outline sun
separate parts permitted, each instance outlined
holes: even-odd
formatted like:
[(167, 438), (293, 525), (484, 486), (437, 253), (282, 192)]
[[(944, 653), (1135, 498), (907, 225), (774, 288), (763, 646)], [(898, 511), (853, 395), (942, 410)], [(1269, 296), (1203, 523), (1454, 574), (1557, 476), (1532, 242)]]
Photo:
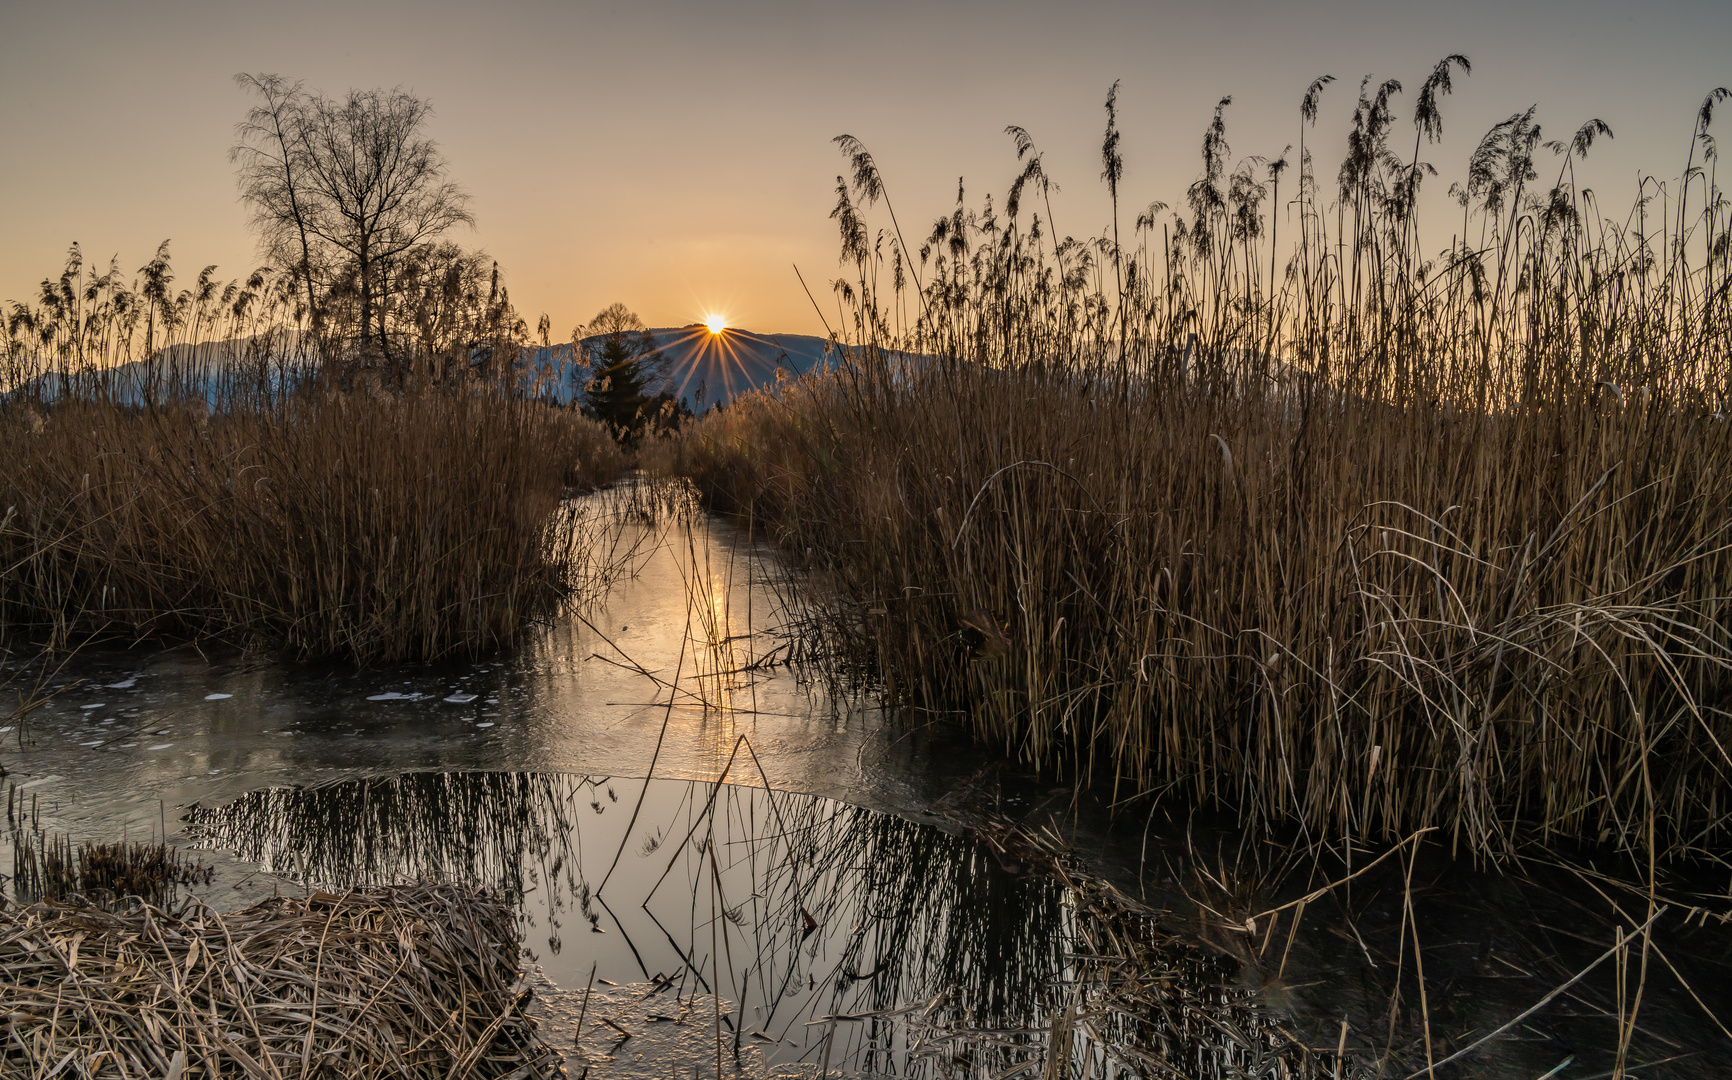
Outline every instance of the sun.
[(722, 316), (713, 314), (706, 317), (705, 324), (710, 334), (715, 335), (720, 335), (727, 327), (726, 319)]

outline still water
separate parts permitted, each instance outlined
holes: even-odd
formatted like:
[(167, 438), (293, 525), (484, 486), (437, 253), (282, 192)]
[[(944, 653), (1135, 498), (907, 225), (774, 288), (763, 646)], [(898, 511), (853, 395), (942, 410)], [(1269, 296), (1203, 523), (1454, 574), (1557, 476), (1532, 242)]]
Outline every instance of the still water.
[[(632, 780), (561, 773), (443, 772), (409, 774), (254, 793), (220, 807), (190, 809), (189, 832), (195, 840), (326, 890), (448, 876), (493, 888), (520, 905), (532, 960), (559, 991), (543, 990), (553, 1041), (594, 1074), (691, 1074), (694, 1065), (722, 1059), (724, 1071), (794, 1074), (828, 1066), (846, 1073), (937, 1074), (959, 1062), (990, 1075), (1039, 1064), (1054, 1020), (1077, 995), (1109, 989), (1098, 955), (1106, 923), (1056, 877), (1034, 874), (982, 840), (821, 797), (757, 787), (672, 780)], [(1202, 1023), (1215, 1018), (1256, 1033), (1260, 1019), (1243, 994), (1222, 994), (1224, 966), (1170, 943), (1152, 917), (1124, 916), (1110, 920), (1114, 934), (1134, 936), (1145, 975), (1166, 981), (1161, 993), (1193, 1017), (1165, 1031), (1173, 1053), (1220, 1068), (1246, 1056)], [(1105, 1033), (1138, 1019), (1096, 1003), (1092, 1037), (1073, 1036), (1072, 1057), (1117, 1072), (1136, 1040), (1118, 1042)], [(573, 1008), (587, 1012), (586, 1037), (577, 1039)]]
[(630, 568), (598, 602), (529, 633), (515, 655), (490, 661), (368, 670), (283, 664), (238, 655), (206, 655), (195, 649), (88, 652), (74, 657), (57, 680), (61, 692), (19, 731), (0, 732), (0, 763), (19, 775), (16, 782), (46, 788), (73, 823), (89, 817), (154, 822), (158, 799), (172, 806), (231, 795), (272, 782), (306, 783), (346, 773), (437, 768), (563, 770), (712, 779), (742, 735), (748, 738), (774, 784), (891, 809), (920, 802), (919, 779), (894, 766), (916, 752), (886, 735), (880, 714), (866, 699), (838, 699), (778, 664), (788, 642), (786, 606), (767, 554), (724, 526), (685, 516), (680, 524), (624, 540), (635, 553)]
[[(886, 716), (870, 694), (826, 683), (798, 662), (800, 611), (787, 573), (742, 531), (687, 510), (651, 527), (600, 496), (598, 512), (624, 514), (611, 540), (619, 575), (599, 600), (531, 632), (509, 658), (361, 671), (183, 649), (86, 651), (53, 677), (54, 699), (0, 737), (4, 782), (39, 827), (79, 839), (160, 836), (199, 849), (217, 873), (204, 898), (227, 909), (279, 892), (453, 877), (498, 889), (518, 902), (541, 1012), (577, 1075), (890, 1073), (995, 1079), (1046, 1075), (1049, 1056), (1072, 1060), (1074, 1076), (1400, 1076), (1426, 1060), (1426, 1024), (1438, 1059), (1502, 1025), (1601, 954), (1631, 902), (1572, 875), (1476, 871), (1433, 853), (1411, 865), (1395, 859), (1292, 914), (1248, 928), (1246, 916), (1301, 895), (1339, 872), (1290, 860), (1266, 839), (1187, 819), (1181, 809), (1113, 808), (1034, 781), (945, 727)], [(1632, 1042), (1643, 1076), (1732, 1076), (1732, 1041), (1706, 1016), (1732, 999), (1725, 929), (1702, 918), (1663, 939), (1686, 987), (1657, 973)], [(1608, 966), (1438, 1076), (1602, 1076), (1616, 1054), (1618, 993)], [(1005, 847), (1007, 834), (1077, 856), (1124, 891), (1108, 896), (1038, 852)], [(1428, 977), (1423, 1002), (1408, 948), (1419, 940)], [(13, 834), (0, 832), (0, 867), (10, 867)]]

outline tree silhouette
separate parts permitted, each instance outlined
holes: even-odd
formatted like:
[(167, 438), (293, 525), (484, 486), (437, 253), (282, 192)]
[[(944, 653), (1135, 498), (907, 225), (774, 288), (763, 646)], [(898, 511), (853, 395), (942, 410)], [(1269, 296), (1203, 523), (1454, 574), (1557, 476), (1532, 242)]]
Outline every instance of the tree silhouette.
[(400, 376), (388, 336), (384, 298), (390, 294), (389, 272), (398, 262), (459, 224), (473, 224), (466, 193), (446, 178), (447, 165), (436, 144), (422, 131), (432, 112), (430, 103), (401, 89), (350, 90), (339, 102), (272, 75), (241, 76), (237, 80), (265, 100), (242, 121), (232, 155), (240, 167), (240, 190), (263, 234), (267, 253), (293, 252), (297, 245), (315, 327), (319, 324), (313, 286), (316, 272), (349, 282), (359, 300), (357, 343), (363, 363), (386, 362)]
[(634, 443), (672, 397), (659, 389), (664, 378), (665, 361), (654, 339), (636, 314), (617, 301), (601, 311), (589, 324), (573, 334), (580, 339), (591, 374), (586, 387), (586, 413), (608, 425), (620, 443)]

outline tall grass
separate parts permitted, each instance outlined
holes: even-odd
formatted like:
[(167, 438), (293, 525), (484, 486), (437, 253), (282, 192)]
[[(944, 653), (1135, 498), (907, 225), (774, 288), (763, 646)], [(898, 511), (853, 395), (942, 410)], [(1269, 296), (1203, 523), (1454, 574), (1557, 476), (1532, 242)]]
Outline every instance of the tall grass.
[[(45, 282), (40, 302), (11, 311), (0, 433), (8, 458), (0, 489), (0, 636), (60, 646), (94, 634), (220, 639), (266, 646), (296, 656), (387, 662), (493, 650), (577, 588), (607, 560), (603, 524), (564, 501), (569, 489), (605, 485), (624, 467), (623, 457), (598, 424), (526, 399), (487, 379), (426, 378), (388, 387), (359, 376), (338, 384), (297, 326), (282, 282), (265, 276), (220, 288), (207, 269), (194, 289), (172, 295), (166, 252), (144, 268), (142, 286), (83, 271), (75, 254), (60, 282)], [(520, 343), (495, 339), (463, 348), (505, 350)]]
[[(1457, 233), (1436, 257), (1420, 257), (1419, 148), (1442, 128), (1437, 104), (1466, 61), (1448, 58), (1423, 83), (1410, 156), (1394, 144), (1396, 83), (1362, 86), (1345, 161), (1328, 202), (1302, 146), (1296, 185), (1256, 158), (1230, 168), (1222, 101), (1205, 135), (1202, 171), (1180, 215), (1153, 204), (1129, 239), (1052, 240), (1048, 178), (1028, 134), (1011, 128), (1023, 172), (999, 207), (958, 205), (911, 249), (894, 219), (873, 238), (865, 215), (888, 191), (866, 147), (842, 138), (854, 176), (837, 182), (852, 366), (714, 413), (684, 441), (680, 465), (715, 505), (747, 516), (817, 572), (835, 626), (876, 664), (890, 697), (914, 709), (966, 712), (979, 735), (1038, 763), (1071, 767), (1118, 790), (1236, 811), (1250, 824), (1294, 826), (1314, 839), (1384, 839), (1436, 825), (1464, 851), (1501, 856), (1523, 835), (1578, 838), (1657, 856), (1725, 849), (1732, 742), (1732, 437), (1723, 414), (1732, 363), (1732, 215), (1703, 159), (1718, 90), (1703, 103), (1682, 182), (1644, 180), (1627, 221), (1609, 221), (1571, 171), (1606, 126), (1592, 121), (1563, 144), (1544, 144), (1531, 110), (1493, 128), (1470, 156)], [(1116, 207), (1123, 176), (1112, 97), (1102, 159)], [(1315, 115), (1320, 79), (1302, 99), (1301, 135)]]

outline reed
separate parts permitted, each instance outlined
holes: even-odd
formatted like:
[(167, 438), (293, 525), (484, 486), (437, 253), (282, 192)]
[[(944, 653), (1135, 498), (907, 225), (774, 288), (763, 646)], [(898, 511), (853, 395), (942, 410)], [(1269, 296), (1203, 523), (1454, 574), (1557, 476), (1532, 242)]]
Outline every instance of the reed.
[(161, 906), (176, 898), (177, 886), (209, 884), (214, 873), (209, 867), (160, 841), (87, 841), (75, 847), (68, 835), (55, 836), (36, 830), (13, 829), (14, 869), (9, 885), (15, 898), (26, 901), (50, 900), (60, 902), (77, 896), (90, 903), (119, 903), (134, 897)]
[(0, 487), (9, 518), (0, 530), (0, 617), (9, 633), (43, 633), (60, 643), (97, 631), (262, 643), (301, 657), (340, 656), (379, 663), (498, 648), (572, 586), (565, 573), (594, 537), (560, 527), (568, 448), (591, 424), (569, 414), (476, 396), (310, 393), (261, 409), (210, 411), (183, 402), (135, 410), (104, 402), (69, 402), (46, 409), (6, 409), (0, 421), (13, 463)]
[[(1419, 149), (1442, 129), (1437, 104), (1466, 60), (1450, 57), (1425, 79), (1410, 156), (1394, 144), (1396, 82), (1363, 85), (1333, 199), (1326, 198), (1305, 149), (1279, 247), (1263, 203), (1278, 196), (1286, 161), (1230, 163), (1222, 101), (1205, 135), (1203, 168), (1180, 215), (1153, 203), (1123, 247), (1113, 234), (1054, 243), (1043, 161), (1025, 131), (1011, 128), (1023, 172), (999, 207), (958, 205), (911, 250), (895, 221), (872, 237), (867, 214), (888, 190), (867, 149), (843, 137), (853, 177), (838, 180), (837, 218), (850, 277), (836, 284), (851, 361), (842, 371), (736, 401), (685, 436), (676, 462), (715, 507), (741, 514), (817, 575), (811, 597), (878, 673), (891, 700), (915, 710), (966, 715), (979, 736), (1028, 760), (1137, 793), (1220, 809), (1317, 839), (1390, 840), (1436, 825), (1463, 851), (1501, 858), (1524, 836), (1579, 838), (1657, 857), (1725, 850), (1732, 740), (1732, 438), (1724, 414), (1732, 356), (1732, 213), (1703, 160), (1718, 89), (1696, 116), (1683, 181), (1644, 180), (1627, 221), (1609, 221), (1572, 171), (1606, 126), (1594, 120), (1564, 143), (1543, 143), (1531, 110), (1494, 127), (1471, 154), (1457, 233), (1436, 257), (1421, 257)], [(1112, 97), (1102, 159), (1117, 202), (1122, 175)], [(1301, 101), (1301, 136), (1315, 116), (1320, 79)], [(1547, 147), (1557, 170), (1539, 181)]]
[(193, 900), (170, 912), (137, 901), (121, 911), (46, 902), (0, 911), (0, 988), (11, 1010), (0, 1062), (7, 1075), (218, 1077), (226, 1076), (388, 1075), (410, 1077), (550, 1077), (563, 1074), (557, 1052), (537, 1037), (518, 983), (520, 938), (509, 905), (473, 888), (431, 884), (267, 900), (243, 911), (223, 915)]
[[(496, 650), (524, 624), (606, 575), (607, 521), (579, 510), (565, 495), (611, 483), (627, 462), (602, 427), (572, 412), (543, 405), (505, 380), (449, 376), (449, 365), (427, 365), (391, 386), (350, 373), (339, 383), (322, 353), (305, 344), (279, 280), (218, 287), (207, 270), (196, 289), (170, 294), (165, 252), (133, 287), (83, 271), (75, 256), (60, 282), (45, 282), (40, 303), (12, 310), (6, 371), (0, 373), (0, 440), (9, 457), (0, 492), (0, 637), (61, 646), (94, 634), (210, 639), (262, 645), (295, 656), (387, 662)], [(503, 339), (462, 346), (498, 354), (522, 343)]]

